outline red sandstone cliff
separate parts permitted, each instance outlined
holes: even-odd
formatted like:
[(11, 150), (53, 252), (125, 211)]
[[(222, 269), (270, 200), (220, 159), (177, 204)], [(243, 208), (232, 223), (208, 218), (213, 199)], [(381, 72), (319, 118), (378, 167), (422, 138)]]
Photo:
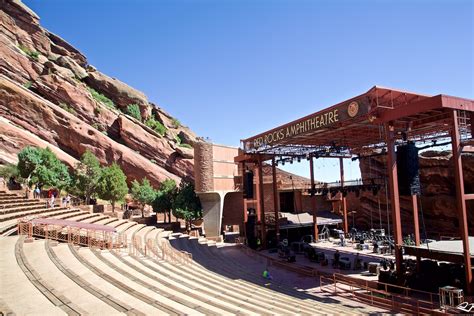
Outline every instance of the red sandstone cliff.
[[(451, 151), (428, 151), (420, 154), (420, 177), (422, 192), (420, 199), (422, 208), (419, 208), (420, 235), (424, 238), (424, 226), (428, 236), (447, 235), (459, 235), (454, 180), (454, 168)], [(383, 228), (387, 229), (387, 207), (385, 190), (381, 190), (376, 197), (372, 192), (360, 192), (360, 203), (356, 209), (357, 213), (355, 219), (357, 226), (363, 226), (370, 228), (370, 219), (372, 214), (373, 227), (378, 229), (381, 218)], [(360, 159), (360, 165), (363, 179), (367, 181), (374, 177), (380, 177), (385, 174), (385, 156)], [(411, 197), (400, 197), (402, 230), (404, 234), (413, 233), (413, 219), (411, 201)], [(465, 186), (465, 192), (470, 193), (474, 192), (474, 155), (466, 153), (463, 157), (463, 167)], [(467, 203), (470, 234), (474, 234), (474, 205), (472, 200)], [(349, 193), (348, 198), (348, 204), (358, 203), (357, 198), (354, 197), (354, 193)], [(353, 218), (349, 217), (349, 221), (351, 224)], [(379, 210), (379, 201), (380, 197), (380, 213)]]
[[(50, 146), (62, 160), (71, 166), (88, 149), (95, 153), (102, 164), (118, 163), (127, 175), (129, 181), (147, 176), (154, 185), (168, 178), (179, 180), (185, 177), (193, 178), (193, 150), (178, 146), (177, 135), (184, 143), (193, 144), (197, 136), (186, 127), (182, 126), (162, 109), (152, 104), (143, 93), (114, 78), (101, 73), (88, 63), (84, 55), (58, 36), (49, 32), (40, 26), (38, 16), (18, 0), (0, 0), (0, 163), (15, 162), (16, 153), (25, 145)], [(166, 134), (162, 136), (139, 121), (123, 113), (129, 104), (138, 104), (143, 122), (151, 117), (162, 123), (167, 129)], [(94, 89), (114, 102), (115, 107), (111, 107), (93, 97), (90, 89)]]

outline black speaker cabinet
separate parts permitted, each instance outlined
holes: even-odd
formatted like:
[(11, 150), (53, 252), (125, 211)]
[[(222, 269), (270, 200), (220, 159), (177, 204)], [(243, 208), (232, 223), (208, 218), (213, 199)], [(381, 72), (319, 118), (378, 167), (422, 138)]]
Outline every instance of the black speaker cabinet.
[(254, 195), (253, 184), (253, 176), (254, 176), (252, 171), (245, 171), (244, 176), (244, 198), (249, 199), (253, 199)]
[(421, 189), (419, 173), (419, 165), (418, 150), (414, 143), (409, 142), (405, 145), (398, 146), (397, 151), (397, 162), (398, 180), (399, 194), (404, 196), (419, 195), (421, 194)]

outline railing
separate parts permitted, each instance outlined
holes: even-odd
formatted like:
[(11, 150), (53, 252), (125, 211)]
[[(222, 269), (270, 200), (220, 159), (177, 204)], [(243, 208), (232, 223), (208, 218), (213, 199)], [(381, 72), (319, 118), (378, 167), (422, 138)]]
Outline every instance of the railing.
[[(334, 274), (333, 277), (320, 276), (320, 291), (332, 293), (338, 295), (348, 295), (371, 305), (377, 306), (395, 311), (404, 313), (417, 314), (433, 313), (433, 310), (438, 309), (439, 305), (435, 298), (437, 294), (421, 291), (411, 289), (390, 284), (377, 282), (377, 284), (381, 284), (385, 286), (385, 290), (376, 289), (363, 283), (367, 281)], [(429, 301), (408, 296), (410, 293), (415, 294), (422, 294), (429, 295), (430, 299)], [(395, 287), (404, 291), (405, 295), (391, 293), (386, 290), (390, 287)]]
[(126, 236), (123, 234), (118, 234), (105, 231), (100, 231), (96, 230), (65, 226), (48, 224), (36, 224), (34, 225), (30, 222), (19, 222), (17, 228), (19, 235), (26, 235), (30, 240), (33, 236), (43, 238), (47, 240), (54, 240), (82, 246), (87, 246), (91, 248), (109, 249), (113, 249), (126, 247)]
[[(241, 249), (247, 254), (259, 257), (259, 260), (266, 259), (266, 264), (280, 267), (303, 275), (320, 277), (320, 287), (322, 292), (328, 292), (327, 288), (334, 289), (330, 293), (350, 295), (361, 300), (368, 304), (405, 313), (430, 313), (439, 308), (439, 294), (409, 288), (386, 283), (355, 278), (341, 274), (334, 274), (326, 273), (310, 267), (303, 267), (289, 263), (267, 256), (244, 245), (240, 244)], [(393, 289), (400, 293), (392, 293)], [(379, 289), (380, 285), (384, 289)]]
[(160, 238), (160, 242), (150, 238), (147, 239), (144, 245), (142, 243), (142, 238), (139, 236), (135, 236), (132, 241), (128, 250), (130, 254), (137, 256), (142, 255), (153, 257), (157, 259), (166, 260), (174, 263), (185, 264), (192, 264), (192, 255), (189, 253), (184, 251), (180, 251), (171, 246), (168, 240), (164, 238)]

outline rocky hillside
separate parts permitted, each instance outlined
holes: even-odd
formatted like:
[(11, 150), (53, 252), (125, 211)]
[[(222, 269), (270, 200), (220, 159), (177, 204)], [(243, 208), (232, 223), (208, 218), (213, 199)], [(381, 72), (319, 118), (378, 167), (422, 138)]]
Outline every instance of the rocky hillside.
[[(428, 236), (447, 235), (459, 235), (459, 229), (454, 180), (454, 168), (451, 151), (427, 151), (420, 154), (420, 178), (422, 190), (421, 201), (422, 208), (419, 208), (419, 220), (421, 236), (424, 237), (423, 219)], [(387, 228), (387, 204), (385, 191), (383, 188), (376, 197), (370, 192), (360, 192), (360, 204), (357, 211), (356, 223), (360, 227), (370, 228), (370, 215), (372, 214), (374, 228), (379, 228), (379, 220), (382, 220), (382, 227)], [(360, 163), (362, 178), (369, 183), (369, 179), (381, 177), (386, 174), (385, 156), (360, 159)], [(413, 233), (413, 220), (411, 198), (402, 196), (400, 200), (402, 229), (404, 234)], [(463, 157), (463, 168), (466, 193), (474, 192), (474, 155), (466, 153)], [(474, 205), (473, 201), (468, 201), (467, 205), (470, 234), (474, 234)], [(380, 197), (380, 214), (379, 211), (379, 202), (378, 197)], [(352, 193), (348, 198), (354, 198)]]
[(18, 0), (0, 0), (0, 163), (15, 162), (17, 152), (26, 145), (50, 146), (64, 162), (72, 166), (87, 149), (91, 150), (103, 164), (118, 163), (127, 175), (129, 181), (146, 177), (155, 185), (167, 178), (178, 180), (187, 177), (193, 177), (193, 145), (196, 138), (194, 133), (159, 107), (150, 102), (143, 93), (114, 78), (107, 76), (88, 63), (86, 57), (63, 39), (41, 27), (38, 16)]

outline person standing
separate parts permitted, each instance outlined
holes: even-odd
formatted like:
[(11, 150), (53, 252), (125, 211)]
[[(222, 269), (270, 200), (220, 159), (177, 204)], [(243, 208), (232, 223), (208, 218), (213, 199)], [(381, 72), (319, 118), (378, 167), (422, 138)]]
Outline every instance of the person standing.
[(66, 197), (66, 202), (65, 200), (66, 204), (65, 202), (66, 205), (64, 205), (68, 208), (70, 208), (70, 204), (71, 198), (69, 192)]

